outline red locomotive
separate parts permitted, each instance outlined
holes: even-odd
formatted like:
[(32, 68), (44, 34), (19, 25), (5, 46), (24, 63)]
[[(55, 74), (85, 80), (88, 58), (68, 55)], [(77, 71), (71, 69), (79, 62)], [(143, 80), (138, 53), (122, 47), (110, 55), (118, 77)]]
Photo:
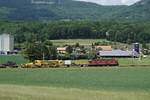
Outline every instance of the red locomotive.
[(117, 60), (115, 59), (93, 59), (95, 60), (90, 60), (88, 66), (118, 66), (119, 64)]

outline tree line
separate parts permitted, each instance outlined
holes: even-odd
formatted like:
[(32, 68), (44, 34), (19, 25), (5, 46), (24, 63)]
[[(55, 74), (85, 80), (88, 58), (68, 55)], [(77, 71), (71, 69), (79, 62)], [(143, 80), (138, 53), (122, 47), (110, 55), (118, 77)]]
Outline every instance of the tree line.
[(0, 21), (0, 33), (10, 33), (14, 35), (16, 44), (17, 43), (22, 43), (36, 41), (42, 41), (54, 39), (106, 39), (111, 41), (127, 43), (139, 42), (144, 43), (149, 43), (150, 41), (150, 22), (131, 22), (111, 21), (65, 21), (45, 22), (12, 22)]

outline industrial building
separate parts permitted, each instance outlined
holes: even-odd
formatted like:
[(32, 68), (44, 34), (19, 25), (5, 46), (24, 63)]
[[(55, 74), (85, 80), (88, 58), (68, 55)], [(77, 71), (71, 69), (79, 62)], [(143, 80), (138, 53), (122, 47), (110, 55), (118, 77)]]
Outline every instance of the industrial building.
[(135, 57), (139, 57), (139, 54), (135, 51), (126, 51), (118, 49), (117, 50), (107, 51), (99, 51), (99, 56), (102, 57), (128, 57), (126, 58)]
[(0, 37), (0, 54), (8, 54), (8, 53), (13, 51), (14, 49), (14, 37), (12, 35), (8, 34), (1, 34)]
[[(140, 44), (138, 43), (133, 43), (132, 47), (133, 45), (132, 50), (128, 50), (114, 49), (110, 50), (112, 49), (106, 49), (103, 50), (103, 49), (98, 52), (98, 56), (103, 57), (128, 57), (126, 58), (133, 57), (139, 57), (140, 55)], [(105, 48), (107, 47), (108, 48), (107, 45)]]

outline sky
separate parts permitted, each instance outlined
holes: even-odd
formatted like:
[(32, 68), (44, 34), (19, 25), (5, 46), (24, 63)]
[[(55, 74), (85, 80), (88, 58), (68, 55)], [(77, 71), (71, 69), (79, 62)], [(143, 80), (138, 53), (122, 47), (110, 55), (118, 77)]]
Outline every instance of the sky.
[(104, 5), (129, 5), (133, 4), (138, 1), (141, 1), (139, 0), (77, 0), (79, 1), (83, 1), (96, 3)]

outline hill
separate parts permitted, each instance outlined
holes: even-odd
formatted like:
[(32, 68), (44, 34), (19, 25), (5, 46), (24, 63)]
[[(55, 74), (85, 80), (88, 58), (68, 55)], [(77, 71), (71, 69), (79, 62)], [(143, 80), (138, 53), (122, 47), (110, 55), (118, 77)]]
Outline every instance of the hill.
[(41, 3), (32, 3), (31, 0), (0, 0), (0, 11), (1, 19), (14, 20), (83, 20), (81, 19), (88, 20), (96, 20), (109, 19), (112, 15), (112, 13), (117, 11), (118, 10), (123, 7), (124, 9), (124, 6), (103, 6), (92, 3), (78, 1), (66, 0), (60, 0), (62, 1), (58, 3), (57, 0), (49, 0), (55, 3), (51, 4)]
[(130, 6), (104, 6), (93, 3), (79, 1), (69, 0), (45, 0), (46, 2), (41, 1), (39, 0), (35, 0), (39, 2), (34, 2), (31, 0), (0, 0), (0, 19), (11, 20), (26, 20), (31, 21), (38, 20), (42, 21), (53, 20), (96, 20), (119, 20), (117, 19), (124, 20), (143, 20), (149, 20), (150, 14), (150, 9), (149, 4), (150, 6), (150, 0), (142, 0)]
[(139, 20), (137, 21), (142, 20), (143, 21), (144, 20), (145, 21), (150, 20), (149, 17), (150, 19), (150, 0), (142, 0), (138, 2), (133, 5), (130, 6), (126, 8), (122, 11), (117, 14), (116, 13), (116, 17), (120, 19), (133, 20)]

